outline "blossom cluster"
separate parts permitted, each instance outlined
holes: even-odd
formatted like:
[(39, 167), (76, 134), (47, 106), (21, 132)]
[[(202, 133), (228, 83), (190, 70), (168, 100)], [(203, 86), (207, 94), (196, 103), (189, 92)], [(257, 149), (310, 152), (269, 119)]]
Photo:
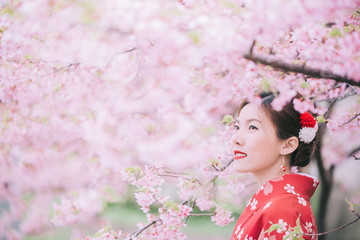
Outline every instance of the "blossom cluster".
[[(234, 217), (231, 216), (232, 212), (223, 208), (219, 205), (215, 203), (215, 199), (212, 193), (212, 188), (207, 187), (203, 188), (201, 182), (188, 174), (172, 172), (164, 169), (161, 164), (156, 163), (152, 166), (145, 166), (145, 170), (138, 168), (127, 168), (122, 173), (125, 179), (138, 188), (134, 193), (137, 202), (147, 217), (147, 223), (139, 223), (137, 228), (142, 232), (140, 239), (152, 238), (161, 239), (185, 239), (181, 229), (186, 226), (186, 222), (188, 217), (192, 216), (193, 206), (199, 207), (200, 211), (207, 211), (193, 215), (211, 215), (211, 220), (217, 225), (224, 226), (234, 221)], [(171, 177), (178, 178), (179, 182), (178, 186), (180, 190), (178, 191), (179, 197), (182, 203), (178, 203), (174, 201), (168, 196), (162, 193), (160, 186), (164, 184), (163, 177)], [(214, 184), (217, 177), (213, 169), (213, 179), (209, 182)], [(133, 237), (135, 233), (128, 235)], [(214, 209), (213, 213), (210, 212)]]
[(211, 217), (211, 220), (216, 223), (216, 225), (220, 226), (224, 226), (229, 224), (230, 223), (234, 221), (234, 217), (231, 216), (231, 211), (227, 211), (221, 207), (219, 206), (217, 206), (215, 213), (215, 215)]
[(97, 233), (90, 237), (86, 237), (86, 240), (110, 240), (125, 239), (129, 239), (129, 236), (127, 235), (123, 236), (121, 231), (114, 231), (110, 226), (106, 226), (106, 227), (101, 228)]
[[(243, 194), (244, 184), (250, 181), (247, 176), (236, 184), (232, 174), (222, 167), (229, 159), (228, 140), (231, 133), (230, 126), (223, 128), (221, 120), (225, 114), (235, 115), (239, 100), (245, 97), (257, 103), (259, 90), (277, 93), (273, 106), (278, 111), (299, 92), (303, 98), (292, 101), (299, 112), (311, 112), (325, 119), (323, 123), (333, 135), (326, 135), (322, 150), (328, 165), (339, 164), (347, 158), (350, 147), (359, 140), (356, 134), (360, 125), (358, 100), (360, 75), (359, 50), (360, 44), (358, 2), (351, 0), (286, 1), (278, 0), (225, 1), (163, 0), (87, 0), (79, 1), (57, 0), (18, 0), (0, 2), (0, 187), (0, 205), (5, 206), (0, 215), (0, 238), (21, 240), (24, 236), (41, 234), (46, 229), (68, 225), (77, 233), (77, 223), (82, 222), (96, 227), (105, 203), (122, 201), (130, 183), (139, 190), (134, 197), (144, 213), (151, 214), (153, 210), (169, 203), (171, 194), (164, 193), (166, 184), (172, 184), (182, 201), (190, 200), (202, 210), (209, 211), (217, 207), (214, 198), (224, 201), (229, 198), (228, 187), (234, 187), (236, 193)], [(272, 60), (323, 70), (329, 70), (352, 81), (344, 83), (328, 79), (316, 79), (303, 74), (285, 73), (243, 58), (249, 51)], [(179, 181), (165, 183), (163, 175), (168, 175), (161, 166), (141, 167), (159, 161), (167, 168), (185, 173), (192, 172), (205, 174), (198, 180), (204, 183), (215, 176), (226, 184), (219, 186), (212, 181), (202, 189), (192, 176), (173, 174)], [(154, 234), (165, 239), (185, 237), (178, 228), (171, 228), (159, 220), (150, 230), (144, 232), (144, 239)], [(186, 215), (188, 210), (181, 212), (179, 206), (163, 209), (164, 221), (170, 223), (172, 214)], [(220, 224), (229, 223), (230, 215), (220, 207), (213, 219)], [(347, 103), (328, 111), (329, 106), (334, 106), (335, 101)], [(238, 204), (244, 195), (231, 199)], [(75, 191), (78, 196), (68, 196)]]

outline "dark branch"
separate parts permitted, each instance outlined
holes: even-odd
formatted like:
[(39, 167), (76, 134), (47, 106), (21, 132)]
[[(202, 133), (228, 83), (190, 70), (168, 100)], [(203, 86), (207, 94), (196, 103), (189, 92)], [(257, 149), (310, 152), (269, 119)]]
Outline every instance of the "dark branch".
[[(192, 202), (191, 207), (193, 210), (196, 202), (196, 199)], [(190, 216), (191, 215), (187, 216), (184, 220), (183, 223), (186, 224)], [(189, 204), (187, 205), (190, 205), (190, 202), (188, 202)]]
[(230, 161), (226, 163), (224, 167), (222, 167), (218, 168), (215, 164), (212, 164), (212, 166), (216, 171), (220, 171), (220, 172), (225, 170), (234, 160), (235, 159), (231, 159)]
[(360, 116), (360, 113), (356, 113), (358, 114), (355, 114), (355, 116), (351, 118), (351, 119), (341, 125), (345, 125), (356, 119)]
[(244, 58), (254, 62), (259, 63), (270, 66), (276, 69), (282, 70), (288, 72), (300, 73), (308, 76), (314, 78), (331, 79), (337, 82), (346, 83), (355, 86), (360, 87), (360, 82), (357, 82), (353, 79), (349, 78), (346, 76), (337, 75), (330, 71), (313, 68), (302, 65), (291, 64), (278, 60), (271, 60), (267, 58), (253, 54), (252, 51), (252, 46), (248, 54), (244, 54)]
[(254, 39), (253, 41), (249, 51), (249, 55), (253, 55), (253, 49), (255, 45), (256, 41)]
[(132, 48), (118, 52), (113, 55), (108, 62), (105, 67), (108, 67), (116, 56), (127, 53), (131, 52), (135, 50), (136, 50), (138, 49), (134, 47)]
[(131, 240), (134, 239), (144, 231), (151, 226), (157, 223), (160, 219), (161, 218), (159, 218), (155, 220), (150, 223), (141, 229), (133, 233), (132, 233), (130, 238)]

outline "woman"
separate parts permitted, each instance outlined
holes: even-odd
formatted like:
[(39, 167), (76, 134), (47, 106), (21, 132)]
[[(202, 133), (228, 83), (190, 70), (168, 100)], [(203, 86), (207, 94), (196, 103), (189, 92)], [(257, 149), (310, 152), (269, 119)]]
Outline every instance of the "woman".
[(290, 169), (295, 166), (303, 167), (308, 164), (315, 145), (314, 140), (317, 128), (316, 120), (308, 113), (301, 114), (294, 109), (292, 102), (288, 103), (280, 112), (273, 110), (271, 104), (275, 95), (262, 96), (262, 104), (258, 105), (244, 101), (240, 107), (234, 133), (231, 142), (231, 146), (234, 153), (234, 169), (238, 172), (252, 172), (260, 187), (248, 204), (239, 218), (232, 234), (232, 240), (252, 240), (265, 239), (269, 240), (282, 239), (288, 235), (296, 236), (296, 239), (318, 239), (313, 235), (299, 235), (302, 234), (317, 234), (315, 219), (309, 201), (319, 183), (316, 179), (305, 174), (291, 173)]

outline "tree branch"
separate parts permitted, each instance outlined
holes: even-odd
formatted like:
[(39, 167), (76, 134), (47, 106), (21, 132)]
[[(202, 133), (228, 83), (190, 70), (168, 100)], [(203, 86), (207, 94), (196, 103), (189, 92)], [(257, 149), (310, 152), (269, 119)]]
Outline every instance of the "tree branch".
[(244, 55), (244, 58), (248, 60), (270, 66), (276, 69), (282, 70), (288, 72), (300, 73), (308, 76), (314, 78), (331, 79), (337, 82), (342, 83), (346, 83), (355, 86), (360, 87), (360, 82), (358, 82), (353, 79), (346, 77), (348, 76), (343, 76), (339, 75), (327, 70), (323, 70), (309, 67), (302, 65), (291, 64), (278, 60), (271, 60), (267, 58), (253, 54), (252, 51), (253, 45), (248, 53)]

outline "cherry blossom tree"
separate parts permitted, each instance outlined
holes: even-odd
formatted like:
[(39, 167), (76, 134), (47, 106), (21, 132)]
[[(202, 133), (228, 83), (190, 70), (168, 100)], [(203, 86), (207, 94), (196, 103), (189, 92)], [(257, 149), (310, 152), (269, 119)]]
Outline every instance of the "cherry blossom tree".
[[(98, 215), (104, 208), (104, 203), (119, 201), (131, 185), (138, 190), (134, 195), (137, 203), (146, 216), (147, 222), (139, 223), (137, 231), (130, 233), (108, 227), (94, 230), (93, 239), (186, 239), (182, 231), (190, 217), (207, 214), (216, 225), (223, 226), (233, 221), (229, 205), (239, 206), (254, 185), (251, 176), (235, 174), (231, 168), (232, 157), (229, 148), (232, 118), (241, 99), (245, 97), (255, 102), (259, 101), (258, 92), (270, 91), (277, 95), (272, 107), (279, 110), (299, 92), (303, 98), (293, 100), (298, 112), (309, 111), (316, 115), (319, 125), (317, 150), (314, 157), (322, 186), (318, 216), (319, 232), (325, 231), (325, 220), (329, 195), (334, 184), (334, 170), (345, 161), (359, 160), (360, 92), (360, 2), (352, 0), (271, 0), (130, 0), (35, 0), (31, 1), (3, 0), (0, 4), (0, 117), (1, 141), (0, 148), (0, 236), (9, 239), (21, 239), (30, 234), (37, 234), (53, 228), (78, 223), (103, 223)], [(176, 188), (175, 192), (166, 191), (164, 186), (169, 184)], [(347, 196), (353, 202), (359, 202), (359, 195)]]

